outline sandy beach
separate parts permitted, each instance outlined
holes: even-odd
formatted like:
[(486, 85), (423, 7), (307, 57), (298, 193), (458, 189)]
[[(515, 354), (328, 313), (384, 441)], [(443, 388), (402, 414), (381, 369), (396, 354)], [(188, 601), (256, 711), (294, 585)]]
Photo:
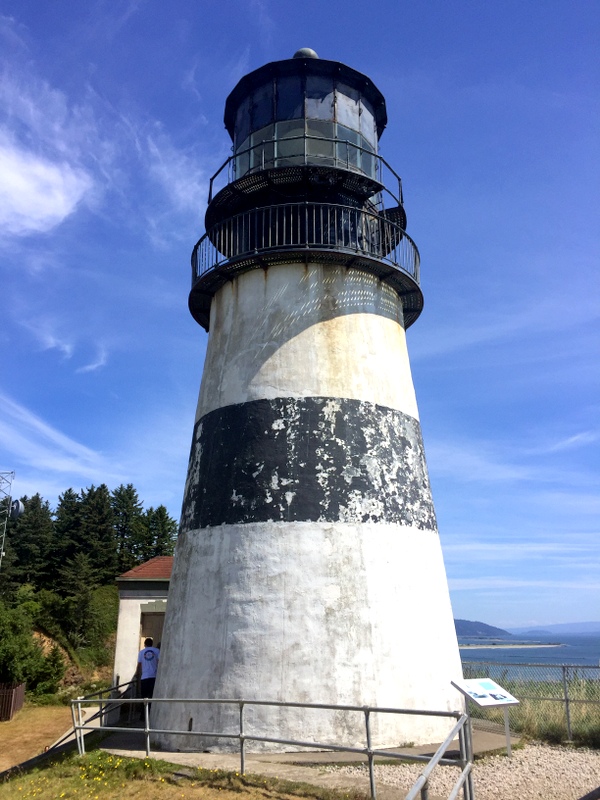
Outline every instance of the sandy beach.
[(459, 649), (523, 649), (555, 648), (565, 646), (560, 643), (505, 643), (483, 643), (481, 644), (459, 644)]

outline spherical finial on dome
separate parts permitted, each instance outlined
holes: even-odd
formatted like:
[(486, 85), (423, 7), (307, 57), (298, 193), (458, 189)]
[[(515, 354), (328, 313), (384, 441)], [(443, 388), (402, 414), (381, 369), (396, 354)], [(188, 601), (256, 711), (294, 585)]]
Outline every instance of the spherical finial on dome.
[(317, 53), (313, 49), (309, 48), (301, 48), (294, 54), (293, 58), (309, 58), (318, 59), (319, 57)]

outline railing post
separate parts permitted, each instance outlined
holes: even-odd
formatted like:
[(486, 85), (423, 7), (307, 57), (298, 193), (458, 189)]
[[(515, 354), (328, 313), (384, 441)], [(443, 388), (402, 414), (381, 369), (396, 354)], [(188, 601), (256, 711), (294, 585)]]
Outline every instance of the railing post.
[(239, 720), (240, 742), (240, 772), (242, 775), (245, 774), (245, 748), (244, 725), (243, 713), (244, 707), (244, 703), (240, 701), (239, 708)]
[(365, 724), (366, 728), (367, 750), (369, 773), (370, 789), (372, 800), (376, 800), (376, 788), (374, 772), (374, 759), (371, 746), (370, 715), (370, 710), (365, 707)]
[(77, 725), (75, 710), (75, 703), (71, 700), (71, 709), (72, 723), (76, 741), (79, 755), (81, 755), (80, 749), (79, 736), (79, 731)]
[(78, 717), (79, 747), (78, 747), (80, 755), (85, 755), (85, 735), (81, 727), (83, 723), (82, 719), (82, 715), (81, 702), (82, 697), (77, 697), (77, 706), (78, 710), (77, 717)]
[(572, 741), (571, 719), (570, 712), (570, 703), (568, 690), (567, 673), (568, 668), (566, 665), (562, 665), (562, 677), (565, 708), (566, 721), (568, 741)]
[[(467, 711), (466, 732), (465, 742), (466, 746), (466, 756), (469, 764), (473, 765), (474, 758), (473, 753), (472, 730), (472, 723), (470, 714)], [(473, 782), (472, 772), (469, 773), (464, 785), (464, 790), (465, 800), (474, 800), (475, 796)]]
[(99, 723), (100, 727), (104, 727), (104, 722), (105, 706), (103, 702), (103, 693), (101, 692), (98, 697), (99, 705)]
[[(459, 742), (459, 746), (460, 762), (464, 770), (467, 764), (467, 751), (465, 727), (466, 721), (460, 729), (458, 734)], [(463, 794), (464, 800), (470, 800), (467, 793), (466, 781), (463, 785)]]
[(150, 735), (149, 712), (149, 706), (148, 699), (144, 697), (144, 710), (145, 738), (146, 756), (148, 757), (150, 754)]

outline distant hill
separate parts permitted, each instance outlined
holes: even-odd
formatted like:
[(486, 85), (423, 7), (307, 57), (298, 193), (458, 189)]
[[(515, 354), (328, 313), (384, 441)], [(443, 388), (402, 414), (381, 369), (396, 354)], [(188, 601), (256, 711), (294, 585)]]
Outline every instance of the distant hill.
[(543, 625), (543, 632), (541, 628), (511, 628), (511, 633), (518, 635), (531, 635), (535, 634), (539, 635), (543, 633), (551, 635), (562, 634), (580, 635), (593, 634), (600, 635), (600, 621), (593, 621), (589, 622), (567, 623)]
[(535, 628), (536, 629), (524, 630), (521, 633), (521, 635), (528, 636), (552, 636), (552, 631), (545, 628), (541, 629)]
[(511, 638), (512, 634), (507, 631), (481, 622), (456, 619), (454, 620), (457, 637), (489, 638)]

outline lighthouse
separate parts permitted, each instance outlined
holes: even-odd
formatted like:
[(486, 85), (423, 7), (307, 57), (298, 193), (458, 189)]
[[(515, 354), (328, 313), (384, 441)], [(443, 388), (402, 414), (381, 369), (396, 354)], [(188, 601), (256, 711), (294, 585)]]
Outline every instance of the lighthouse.
[[(462, 705), (450, 682), (462, 673), (407, 350), (406, 331), (423, 309), (418, 248), (408, 234), (400, 178), (379, 154), (379, 140), (388, 121), (384, 97), (368, 77), (343, 64), (321, 58), (304, 48), (289, 59), (266, 64), (242, 78), (226, 100), (224, 122), (233, 142), (232, 155), (211, 180), (204, 234), (193, 249), (190, 313), (209, 335), (194, 429), (167, 611), (155, 697), (265, 700), (455, 711)], [(263, 736), (353, 745), (362, 731), (339, 712), (255, 707), (248, 726)], [(442, 740), (450, 725), (444, 718), (375, 714), (371, 720), (374, 747)], [(238, 712), (234, 707), (153, 704), (154, 727), (164, 730), (231, 731)], [(162, 734), (166, 747), (194, 747), (189, 737)]]

